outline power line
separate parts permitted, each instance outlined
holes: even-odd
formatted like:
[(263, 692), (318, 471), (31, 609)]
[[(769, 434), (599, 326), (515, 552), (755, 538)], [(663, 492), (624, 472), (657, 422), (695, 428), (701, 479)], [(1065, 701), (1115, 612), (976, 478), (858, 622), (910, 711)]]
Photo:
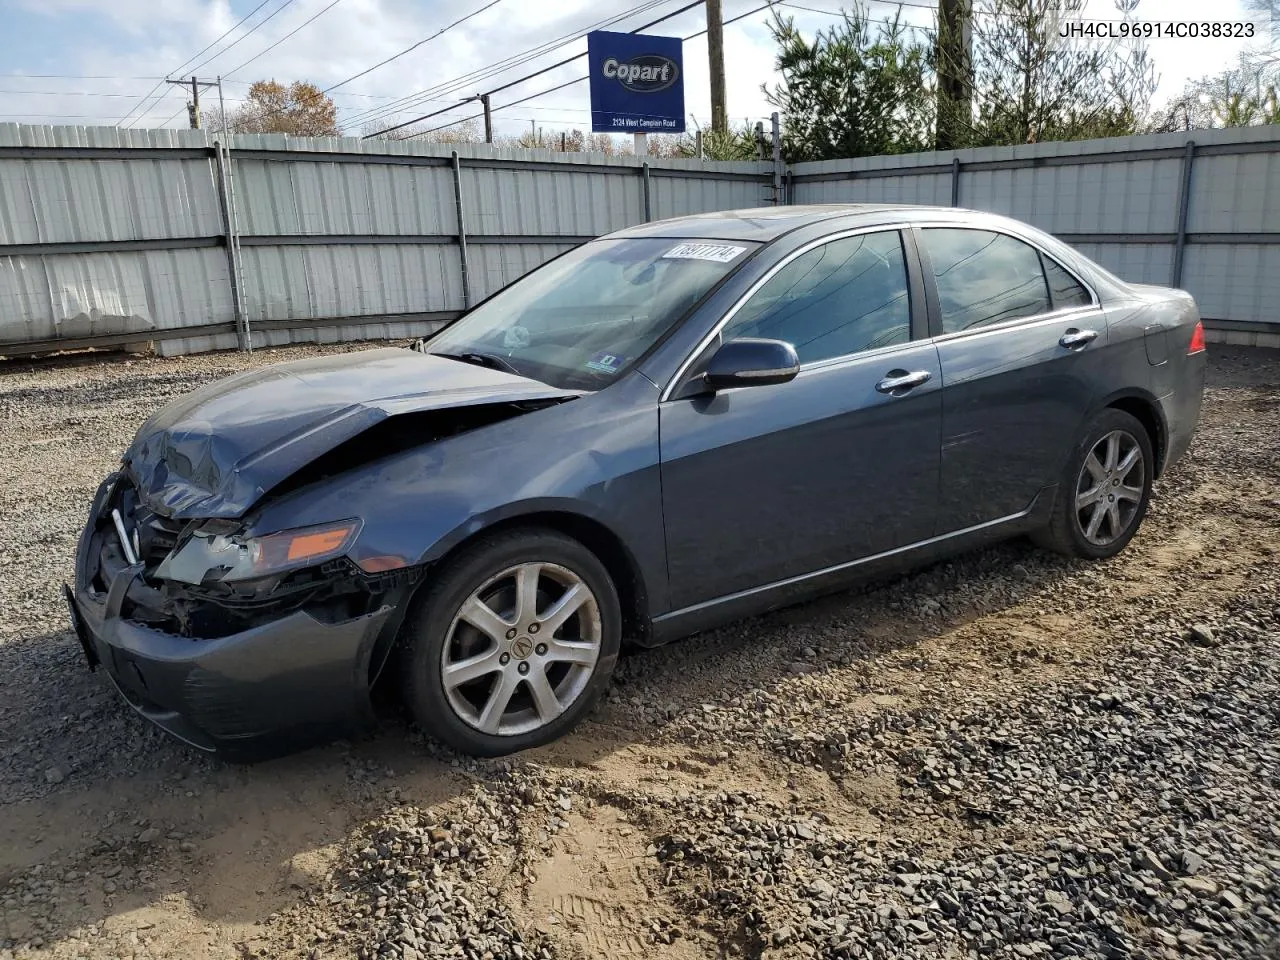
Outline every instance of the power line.
[(225, 54), (262, 27), (280, 13), (293, 4), (297, 0), (284, 0), (284, 2), (266, 17), (231, 43), (204, 60), (189, 69), (194, 73)]
[(57, 79), (80, 80), (114, 80), (137, 81), (147, 81), (162, 80), (167, 78), (156, 76), (101, 76), (79, 75), (29, 74), (9, 73), (11, 74), (0, 74), (0, 80), (15, 79)]
[(127, 119), (159, 90), (163, 89), (165, 81), (173, 74), (183, 69), (215, 45), (219, 43), (246, 22), (271, 0), (263, 0), (258, 5), (219, 37), (185, 61), (164, 77), (160, 78), (158, 83), (116, 124), (118, 126)]
[[(806, 6), (786, 0), (778, 0), (778, 4), (790, 8), (833, 17), (840, 18), (845, 17), (845, 11), (830, 11)], [(900, 25), (907, 29), (930, 31), (930, 27), (907, 23)], [(919, 7), (926, 7), (932, 10), (937, 8), (919, 4), (900, 4), (893, 0), (883, 0), (883, 2), (898, 6), (905, 5)]]
[(333, 0), (327, 6), (272, 44), (228, 72), (224, 77), (237, 72), (277, 47), (290, 38), (341, 2), (343, 0)]
[[(585, 51), (562, 60), (498, 87), (488, 92), (490, 94), (503, 91), (535, 77), (559, 68), (587, 56)], [(629, 32), (636, 33), (677, 16), (689, 10), (702, 5), (703, 0), (695, 0), (654, 20), (635, 28)], [(406, 122), (394, 125), (367, 136), (363, 139), (384, 135), (430, 118), (447, 112), (451, 109), (457, 109), (458, 104), (453, 107), (435, 111)], [(594, 27), (573, 37), (573, 41), (579, 39)], [(379, 108), (383, 111), (380, 115), (385, 116), (389, 111), (385, 108)], [(557, 45), (562, 47), (572, 40)], [(454, 90), (462, 84), (454, 84)], [(379, 111), (372, 111), (369, 113), (376, 113)], [(485, 71), (477, 71), (478, 74)], [(453, 84), (450, 80), (448, 84)]]
[[(397, 102), (369, 109), (346, 119), (344, 125), (348, 126), (363, 122), (371, 122), (420, 103), (430, 102), (432, 94), (452, 92), (467, 84), (491, 77), (580, 39), (591, 31), (615, 24), (622, 20), (662, 5), (670, 0), (648, 0), (642, 3), (585, 28), (545, 42), (502, 60), (400, 98)], [(653, 23), (660, 22), (685, 10), (700, 5), (701, 0), (696, 1)], [(553, 64), (548, 70), (562, 64)]]
[[(261, 28), (296, 0), (285, 0), (281, 5), (230, 44), (190, 68), (193, 74), (202, 68), (228, 52), (245, 39)], [(165, 126), (181, 113), (181, 109), (165, 120), (160, 126)], [(154, 105), (143, 112), (135, 122), (139, 122), (154, 106)]]
[[(333, 0), (328, 5), (285, 35), (233, 69), (228, 73), (235, 73), (277, 47), (334, 7), (343, 0)], [(162, 127), (173, 121), (181, 113), (181, 108), (162, 123)], [(225, 116), (223, 122), (225, 126)]]
[[(538, 97), (543, 96), (582, 82), (589, 79), (589, 75), (574, 79), (506, 104), (492, 107), (491, 112), (516, 106)], [(725, 26), (775, 6), (781, 0), (769, 0), (762, 5), (737, 16), (724, 21)], [(479, 119), (483, 114), (475, 115), (412, 134), (411, 136), (422, 136), (457, 124)], [(704, 29), (682, 38), (682, 42), (686, 42), (708, 32)]]
[[(339, 88), (376, 70), (418, 48), (452, 29), (497, 5), (503, 0), (491, 0), (485, 5), (469, 14), (454, 21), (430, 35), (376, 64), (318, 92), (317, 96), (326, 96)], [(282, 113), (283, 109), (278, 109), (262, 114), (263, 119)]]
[(492, 0), (481, 8), (461, 18), (438, 30), (433, 34), (420, 40), (394, 55), (324, 90), (325, 94), (364, 76), (409, 53), (457, 26), (495, 6), (500, 0)]

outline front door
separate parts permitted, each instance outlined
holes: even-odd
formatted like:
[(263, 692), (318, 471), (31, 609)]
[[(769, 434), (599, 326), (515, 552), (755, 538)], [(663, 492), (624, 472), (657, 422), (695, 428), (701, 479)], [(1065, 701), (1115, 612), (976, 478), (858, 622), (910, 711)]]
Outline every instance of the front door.
[(928, 538), (936, 521), (941, 417), (940, 372), (936, 349), (928, 340), (911, 340), (912, 306), (902, 238), (898, 232), (881, 230), (825, 241), (785, 259), (726, 322), (720, 342), (740, 337), (764, 337), (791, 342), (803, 365), (795, 380), (779, 385), (737, 388), (665, 401), (660, 412), (663, 507), (672, 603), (677, 609), (795, 577)]

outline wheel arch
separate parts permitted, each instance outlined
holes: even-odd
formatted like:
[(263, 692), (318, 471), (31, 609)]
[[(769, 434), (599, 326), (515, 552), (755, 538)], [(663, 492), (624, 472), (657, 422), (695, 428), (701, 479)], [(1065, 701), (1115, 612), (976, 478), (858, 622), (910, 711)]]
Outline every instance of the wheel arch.
[(1155, 463), (1152, 475), (1157, 480), (1163, 472), (1168, 449), (1168, 427), (1159, 401), (1152, 394), (1136, 389), (1117, 392), (1106, 399), (1095, 413), (1108, 408), (1120, 410), (1131, 415), (1141, 423), (1146, 431), (1153, 447)]
[(439, 541), (425, 557), (426, 573), (418, 587), (431, 580), (431, 570), (440, 568), (480, 537), (521, 528), (540, 528), (553, 530), (578, 541), (595, 555), (605, 567), (617, 590), (622, 611), (624, 638), (646, 646), (652, 634), (650, 608), (651, 594), (641, 565), (622, 539), (605, 521), (578, 511), (547, 505), (541, 505), (523, 512), (510, 513), (479, 522), (474, 521)]

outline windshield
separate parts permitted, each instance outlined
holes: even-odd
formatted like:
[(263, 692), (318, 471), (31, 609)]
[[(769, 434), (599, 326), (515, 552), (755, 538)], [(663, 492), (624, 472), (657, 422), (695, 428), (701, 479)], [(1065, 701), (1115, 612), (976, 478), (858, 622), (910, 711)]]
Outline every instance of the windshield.
[(666, 238), (638, 238), (591, 241), (519, 279), (430, 340), (428, 352), (501, 368), (565, 389), (598, 390), (616, 379), (721, 279), (741, 264), (758, 244), (747, 241), (687, 240)]

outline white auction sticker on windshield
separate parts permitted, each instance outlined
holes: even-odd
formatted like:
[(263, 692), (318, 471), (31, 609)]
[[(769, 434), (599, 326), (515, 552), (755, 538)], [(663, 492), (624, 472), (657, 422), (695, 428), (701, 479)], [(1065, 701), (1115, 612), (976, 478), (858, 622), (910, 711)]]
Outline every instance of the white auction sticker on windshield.
[(663, 255), (663, 259), (688, 259), (703, 260), (721, 263), (728, 263), (744, 252), (747, 248), (734, 245), (710, 243), (683, 243), (674, 247)]

